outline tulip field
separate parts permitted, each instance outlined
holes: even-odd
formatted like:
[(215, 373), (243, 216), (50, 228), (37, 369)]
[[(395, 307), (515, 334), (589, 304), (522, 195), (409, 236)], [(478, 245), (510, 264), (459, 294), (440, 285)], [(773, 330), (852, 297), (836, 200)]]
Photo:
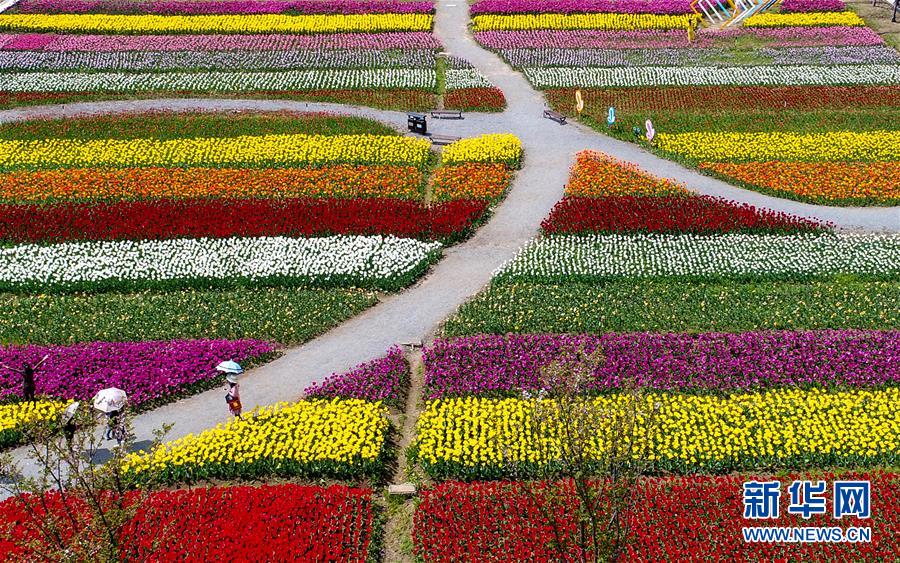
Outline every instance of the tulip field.
[[(840, 0), (783, 2), (732, 27), (696, 27), (691, 2), (605, 2), (593, 0), (539, 3), (528, 0), (478, 0), (471, 9), (475, 37), (484, 47), (493, 50), (546, 95), (552, 108), (575, 115), (575, 91), (580, 90), (584, 103), (581, 119), (603, 132), (648, 146), (660, 154), (737, 185), (779, 197), (826, 205), (881, 206), (898, 204), (897, 125), (900, 121), (900, 55)], [(647, 121), (652, 122), (653, 132), (647, 137)], [(608, 121), (610, 108), (615, 108), (614, 121)]]
[[(490, 285), (445, 322), (442, 335), (424, 349), (424, 404), (411, 451), (431, 482), (414, 515), (414, 553), (424, 561), (478, 560), (511, 561), (556, 559), (560, 543), (574, 561), (594, 556), (581, 553), (576, 508), (581, 501), (561, 462), (567, 428), (536, 413), (555, 409), (544, 368), (559, 360), (586, 362), (577, 352), (600, 356), (579, 387), (584, 400), (606, 414), (626, 407), (632, 385), (647, 390), (641, 398), (654, 418), (640, 418), (634, 429), (648, 475), (637, 482), (625, 550), (628, 560), (823, 558), (825, 545), (783, 543), (745, 544), (740, 529), (757, 523), (742, 518), (741, 484), (758, 477), (795, 471), (819, 479), (859, 478), (872, 481), (872, 520), (789, 520), (778, 525), (873, 526), (873, 543), (839, 545), (830, 557), (870, 561), (896, 558), (896, 471), (900, 455), (900, 417), (896, 411), (900, 333), (897, 235), (836, 232), (830, 225), (693, 193), (687, 186), (651, 176), (636, 166), (589, 150), (578, 155), (563, 197), (543, 223), (541, 234), (498, 271)], [(587, 467), (614, 446), (597, 424), (596, 437), (582, 444)]]
[[(378, 301), (375, 292), (394, 292), (414, 282), (441, 256), (443, 248), (464, 239), (480, 225), (504, 194), (521, 159), (521, 143), (510, 134), (469, 138), (448, 146), (442, 159), (433, 154), (427, 141), (400, 136), (387, 126), (367, 120), (327, 114), (251, 113), (154, 113), (0, 124), (3, 233), (0, 237), (0, 295), (6, 314), (2, 323), (0, 396), (13, 402), (3, 406), (3, 445), (15, 443), (21, 423), (51, 415), (59, 401), (88, 400), (99, 390), (113, 385), (128, 391), (132, 409), (148, 409), (222, 383), (215, 366), (228, 358), (250, 367), (275, 357), (284, 346), (309, 340)], [(405, 361), (396, 349), (379, 365), (364, 369), (348, 382), (327, 381), (309, 395), (385, 402), (397, 406), (408, 378)], [(381, 454), (386, 420), (378, 408), (336, 404), (334, 417), (372, 420), (366, 448), (347, 437), (335, 437), (372, 468)], [(35, 375), (37, 392), (47, 402), (23, 404), (20, 370), (45, 358)], [(322, 460), (344, 458), (332, 451), (321, 458), (290, 458), (297, 467), (277, 471), (307, 474)], [(271, 415), (276, 424), (304, 415), (279, 411)]]
[(438, 106), (471, 111), (500, 111), (506, 104), (502, 93), (463, 60), (437, 56), (442, 44), (432, 35), (434, 9), (431, 2), (384, 0), (343, 0), (339, 2), (295, 1), (267, 1), (241, 5), (225, 0), (197, 2), (176, 1), (155, 3), (24, 0), (0, 16), (0, 75), (3, 79), (0, 104), (13, 105), (92, 99), (177, 96), (258, 97), (348, 103), (403, 110), (427, 110)]

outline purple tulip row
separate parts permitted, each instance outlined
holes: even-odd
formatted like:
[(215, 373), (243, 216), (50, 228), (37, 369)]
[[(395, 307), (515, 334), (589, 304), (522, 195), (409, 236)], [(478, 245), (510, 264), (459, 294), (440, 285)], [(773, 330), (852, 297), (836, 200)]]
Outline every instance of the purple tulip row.
[[(227, 360), (241, 362), (272, 353), (278, 348), (272, 343), (255, 340), (176, 340), (171, 341), (117, 342), (94, 342), (60, 346), (41, 346), (37, 345), (0, 347), (0, 363), (20, 371), (26, 363), (34, 367), (47, 355), (46, 360), (35, 369), (34, 376), (37, 394), (61, 398), (87, 400), (103, 388), (117, 387), (127, 391), (132, 406), (173, 395), (185, 387), (222, 376), (214, 368), (221, 362)], [(23, 379), (19, 372), (0, 367), (0, 397), (21, 396)]]
[(637, 14), (643, 13), (656, 14), (687, 14), (692, 12), (690, 0), (480, 0), (469, 8), (472, 15), (485, 14), (542, 13), (592, 13), (599, 12)]
[(846, 6), (843, 0), (783, 0), (781, 8), (781, 12), (817, 12), (840, 11), (844, 11)]
[(599, 336), (546, 334), (501, 336), (487, 335), (438, 340), (424, 351), (426, 395), (427, 399), (474, 394), (513, 394), (541, 388), (542, 369), (552, 362), (567, 358), (572, 361), (579, 349), (589, 354), (601, 347), (603, 359), (587, 387), (599, 391), (616, 389), (627, 383), (666, 390), (740, 391), (781, 386), (815, 385), (830, 386), (878, 386), (900, 384), (900, 331), (825, 330), (804, 332), (780, 331), (770, 332), (678, 334), (608, 334)]
[(359, 366), (344, 374), (334, 374), (321, 383), (314, 383), (304, 391), (305, 397), (326, 398), (354, 398), (372, 401), (383, 401), (398, 407), (409, 381), (409, 368), (402, 350), (396, 346), (389, 350), (385, 356)]
[(0, 50), (28, 50), (62, 52), (84, 51), (90, 52), (137, 51), (278, 51), (346, 49), (386, 50), (391, 49), (438, 49), (441, 45), (432, 34), (425, 32), (393, 32), (389, 33), (349, 33), (302, 35), (288, 34), (250, 35), (71, 35), (22, 33), (18, 34), (0, 34)]
[(476, 40), (486, 47), (492, 49), (554, 48), (559, 49), (596, 48), (619, 49), (658, 48), (698, 48), (722, 46), (721, 41), (728, 41), (735, 36), (751, 36), (765, 43), (769, 47), (848, 46), (883, 45), (884, 40), (868, 27), (838, 27), (782, 28), (778, 29), (750, 28), (732, 29), (709, 33), (699, 33), (693, 43), (682, 30), (603, 31), (599, 30), (541, 30), (519, 31), (488, 31), (475, 33)]
[(431, 13), (433, 8), (432, 2), (388, 0), (330, 0), (326, 2), (315, 0), (257, 0), (250, 2), (233, 0), (159, 0), (152, 2), (136, 2), (132, 0), (23, 0), (17, 7), (17, 11), (24, 13), (93, 13), (186, 15), (237, 14), (273, 14), (288, 13), (311, 14), (355, 14), (378, 13)]

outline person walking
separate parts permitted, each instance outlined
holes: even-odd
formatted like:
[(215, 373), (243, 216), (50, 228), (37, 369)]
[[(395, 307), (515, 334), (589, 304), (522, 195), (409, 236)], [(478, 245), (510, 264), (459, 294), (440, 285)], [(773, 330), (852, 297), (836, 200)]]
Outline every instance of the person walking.
[(231, 414), (236, 418), (241, 418), (242, 406), (240, 399), (240, 387), (238, 383), (236, 374), (228, 374), (226, 377), (226, 392), (225, 399)]

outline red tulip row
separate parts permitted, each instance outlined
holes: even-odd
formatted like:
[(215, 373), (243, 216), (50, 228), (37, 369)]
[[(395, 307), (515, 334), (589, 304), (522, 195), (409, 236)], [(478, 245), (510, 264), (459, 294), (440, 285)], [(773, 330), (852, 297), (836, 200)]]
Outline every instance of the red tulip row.
[(546, 234), (589, 233), (671, 232), (698, 233), (752, 232), (769, 233), (790, 233), (822, 230), (823, 226), (805, 219), (707, 196), (684, 195), (662, 196), (625, 195), (621, 196), (587, 197), (568, 196), (556, 204), (549, 217), (543, 221), (542, 228)]
[[(122, 561), (364, 561), (367, 557), (372, 534), (373, 516), (370, 490), (333, 486), (327, 488), (284, 484), (154, 492), (120, 534)], [(34, 549), (40, 545), (40, 529), (36, 524), (58, 524), (63, 537), (71, 541), (73, 529), (65, 508), (80, 521), (81, 541), (72, 541), (71, 560), (90, 560), (95, 558), (79, 551), (92, 542), (92, 534), (100, 533), (88, 526), (84, 501), (62, 497), (57, 493), (50, 493), (44, 497), (53, 514), (48, 518), (39, 500), (33, 497), (28, 501), (36, 510), (28, 510), (21, 499), (11, 498), (0, 504), (0, 560), (36, 560)], [(27, 540), (38, 540), (38, 546), (27, 546)]]
[[(743, 483), (755, 477), (739, 475), (649, 479), (638, 485), (634, 510), (627, 517), (630, 540), (621, 559), (625, 561), (662, 561), (785, 560), (900, 561), (900, 473), (873, 473), (839, 476), (822, 474), (781, 477), (780, 517), (776, 520), (744, 520)], [(571, 481), (557, 483), (495, 482), (474, 483), (447, 482), (425, 492), (415, 515), (414, 538), (416, 554), (425, 561), (591, 561), (590, 545), (577, 541), (578, 522), (573, 509), (579, 501)], [(788, 512), (788, 486), (794, 478), (827, 481), (829, 492), (835, 479), (871, 480), (871, 519), (853, 517), (833, 518), (830, 494), (825, 515), (813, 515), (808, 521)], [(871, 527), (871, 543), (745, 543), (741, 528), (755, 526), (804, 526)]]
[(502, 91), (497, 88), (485, 88), (466, 88), (447, 91), (444, 97), (444, 107), (447, 109), (458, 109), (464, 111), (501, 111), (506, 105), (505, 97)]
[(454, 238), (464, 234), (480, 219), (490, 203), (482, 200), (456, 200), (427, 205), (409, 200), (391, 199), (191, 199), (187, 200), (149, 200), (85, 203), (65, 203), (47, 206), (35, 205), (0, 205), (0, 240), (13, 243), (83, 240), (162, 239), (188, 237), (272, 236), (368, 235), (391, 235), (432, 240)]

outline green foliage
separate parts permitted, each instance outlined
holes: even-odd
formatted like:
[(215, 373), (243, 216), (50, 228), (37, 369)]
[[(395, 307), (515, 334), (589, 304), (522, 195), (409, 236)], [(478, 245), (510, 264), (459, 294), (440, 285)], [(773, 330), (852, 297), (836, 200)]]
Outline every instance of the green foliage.
[(496, 284), (465, 305), (445, 324), (444, 335), (453, 336), (487, 333), (493, 334), (558, 332), (591, 333), (647, 331), (741, 331), (775, 329), (818, 329), (833, 328), (900, 329), (900, 281), (858, 281), (846, 279), (826, 279), (806, 282), (770, 281), (756, 283), (731, 281), (693, 283), (652, 280), (627, 280), (597, 284), (585, 283), (537, 284), (526, 283)]

